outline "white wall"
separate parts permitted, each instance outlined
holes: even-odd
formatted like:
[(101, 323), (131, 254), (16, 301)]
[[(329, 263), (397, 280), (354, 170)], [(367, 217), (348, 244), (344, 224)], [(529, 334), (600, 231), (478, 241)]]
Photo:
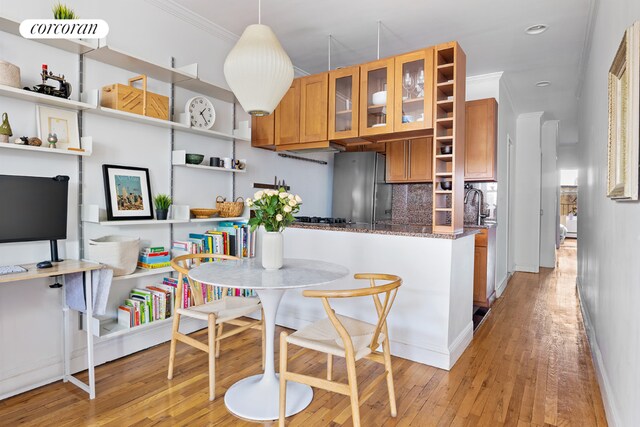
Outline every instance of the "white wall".
[(557, 166), (558, 170), (567, 169), (578, 169), (580, 164), (580, 156), (582, 145), (577, 143), (575, 144), (562, 144), (558, 146)]
[(542, 112), (520, 114), (517, 120), (516, 147), (515, 182), (513, 206), (513, 257), (516, 271), (539, 272), (540, 217), (541, 199), (541, 138)]
[(557, 154), (559, 121), (555, 120), (545, 121), (542, 127), (542, 136), (541, 140), (542, 158), (541, 195), (541, 208), (542, 210), (540, 236), (540, 267), (555, 268), (556, 262), (556, 243), (558, 231), (558, 209), (559, 201), (558, 197), (559, 187), (559, 176), (557, 168)]
[(636, 202), (626, 203), (615, 202), (606, 198), (608, 114), (607, 73), (625, 30), (636, 20), (640, 19), (640, 2), (633, 0), (609, 0), (599, 2), (592, 37), (580, 104), (580, 122), (579, 147), (580, 153), (579, 186), (580, 220), (578, 224), (578, 269), (579, 289), (588, 332), (595, 358), (609, 423), (613, 426), (640, 426), (640, 366), (638, 357), (640, 353), (640, 324), (638, 310), (640, 303), (640, 264), (636, 261), (640, 250), (640, 204)]
[[(110, 25), (109, 44), (154, 62), (169, 65), (173, 55), (177, 66), (198, 62), (201, 77), (226, 88), (221, 65), (235, 41), (215, 28), (183, 20), (173, 13), (169, 3), (152, 0), (135, 2), (120, 0), (101, 2), (66, 0), (80, 16), (105, 19)], [(57, 379), (62, 372), (61, 291), (48, 289), (48, 279), (0, 286), (0, 348), (13, 350), (0, 352), (0, 396)], [(105, 163), (149, 167), (153, 193), (169, 193), (171, 176), (170, 130), (84, 113), (84, 134), (94, 137), (93, 156), (84, 159), (84, 202), (105, 207), (101, 167)], [(237, 142), (236, 158), (248, 159), (248, 172), (236, 182), (236, 194), (245, 197), (253, 195), (253, 181), (273, 182), (274, 174), (284, 179), (306, 200), (301, 212), (312, 215), (329, 215), (331, 207), (330, 199), (332, 167), (280, 158), (275, 154), (252, 148), (248, 142)], [(75, 157), (3, 150), (0, 154), (0, 173), (49, 176), (64, 174), (71, 176), (68, 241), (61, 243), (62, 257), (78, 257), (78, 161)], [(73, 99), (78, 99), (78, 56), (0, 32), (0, 58), (21, 66), (23, 85), (37, 84), (41, 63), (48, 63), (50, 71), (66, 74), (74, 87)], [(217, 194), (229, 198), (232, 194), (232, 174), (174, 168), (174, 199), (176, 203), (199, 207), (213, 207)], [(166, 340), (169, 334), (169, 325), (162, 329), (141, 331), (97, 344), (96, 359), (100, 363)], [(140, 236), (145, 243), (168, 245), (171, 239), (169, 226), (127, 227), (108, 227), (86, 224), (85, 238), (114, 234)], [(175, 148), (217, 157), (231, 156), (233, 145), (229, 142), (176, 131)], [(35, 135), (35, 104), (0, 97), (0, 112), (8, 111), (15, 135)], [(38, 261), (49, 257), (48, 243), (0, 244), (0, 265)], [(115, 82), (125, 83), (134, 73), (118, 69), (87, 59), (85, 66), (85, 89), (96, 89)], [(30, 0), (26, 8), (24, 2), (0, 0), (0, 15), (17, 20), (50, 16), (51, 0)], [(114, 282), (109, 303), (111, 315), (131, 288), (153, 283), (153, 278)], [(215, 101), (217, 119), (213, 129), (228, 132), (232, 130), (233, 105)], [(74, 369), (81, 369), (84, 351), (83, 333), (74, 332)], [(208, 225), (175, 225), (175, 238), (183, 238), (191, 231), (203, 231)], [(176, 112), (180, 112), (192, 93), (176, 87)], [(149, 80), (149, 89), (169, 96), (169, 84)], [(328, 160), (332, 156), (317, 154), (308, 156)], [(247, 119), (238, 106), (237, 120)], [(141, 18), (153, 25), (140, 25)]]
[(497, 172), (498, 176), (497, 213), (498, 226), (496, 232), (496, 248), (497, 252), (496, 265), (496, 291), (498, 298), (505, 289), (512, 268), (509, 264), (510, 240), (513, 218), (512, 208), (510, 213), (509, 205), (513, 206), (513, 196), (515, 185), (515, 170), (510, 172), (509, 163), (516, 159), (510, 159), (509, 150), (515, 158), (513, 147), (509, 149), (509, 139), (514, 147), (516, 143), (516, 121), (517, 117), (506, 80), (501, 77), (499, 89), (498, 122)]

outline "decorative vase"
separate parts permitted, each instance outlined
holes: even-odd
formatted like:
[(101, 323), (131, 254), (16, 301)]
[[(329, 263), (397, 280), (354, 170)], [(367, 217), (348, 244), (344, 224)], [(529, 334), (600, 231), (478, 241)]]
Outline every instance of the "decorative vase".
[(159, 220), (166, 220), (167, 218), (168, 213), (168, 209), (156, 209), (156, 219)]
[(281, 268), (283, 264), (283, 237), (281, 232), (265, 232), (262, 236), (262, 265), (265, 270), (276, 270)]

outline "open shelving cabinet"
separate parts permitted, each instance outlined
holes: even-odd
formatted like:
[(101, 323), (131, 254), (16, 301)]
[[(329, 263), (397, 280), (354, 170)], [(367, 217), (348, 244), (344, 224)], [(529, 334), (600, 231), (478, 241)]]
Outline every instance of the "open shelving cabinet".
[[(464, 224), (464, 160), (465, 138), (465, 109), (466, 55), (456, 41), (435, 46), (434, 74), (435, 78), (434, 95), (436, 106), (434, 110), (433, 169), (434, 174), (433, 195), (433, 233), (455, 234), (463, 232)], [(444, 182), (451, 182), (451, 190), (445, 190), (442, 186)], [(441, 151), (446, 145), (451, 147), (450, 153), (445, 154)]]

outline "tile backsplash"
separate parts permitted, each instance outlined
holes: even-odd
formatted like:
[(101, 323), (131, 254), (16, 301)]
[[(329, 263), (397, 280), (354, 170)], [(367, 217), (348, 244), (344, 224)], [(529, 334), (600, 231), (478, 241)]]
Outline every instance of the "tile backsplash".
[[(433, 184), (428, 183), (426, 184), (394, 184), (392, 192), (392, 223), (407, 224), (432, 225), (433, 188)], [(469, 200), (465, 207), (464, 220), (465, 224), (475, 224), (479, 202), (479, 197), (475, 196)], [(485, 202), (487, 202), (488, 189), (476, 184), (475, 186), (481, 188), (485, 193)]]
[(425, 184), (394, 184), (392, 194), (392, 223), (408, 224), (432, 225), (432, 213), (433, 185), (429, 183)]

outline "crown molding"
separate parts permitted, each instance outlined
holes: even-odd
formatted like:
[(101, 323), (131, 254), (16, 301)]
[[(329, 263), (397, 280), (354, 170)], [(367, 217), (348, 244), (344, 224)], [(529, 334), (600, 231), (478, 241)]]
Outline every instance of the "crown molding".
[(148, 3), (188, 23), (213, 35), (227, 42), (234, 43), (238, 40), (240, 36), (209, 20), (179, 4), (172, 0), (144, 0)]
[[(144, 0), (148, 3), (184, 21), (185, 22), (205, 31), (222, 40), (228, 42), (232, 45), (236, 43), (240, 36), (213, 22), (185, 7), (177, 3), (173, 0)], [(294, 65), (293, 67), (296, 75), (305, 76), (310, 74), (310, 73)]]
[(576, 92), (576, 98), (579, 99), (581, 98), (588, 65), (589, 61), (593, 38), (594, 29), (599, 5), (599, 0), (589, 0), (589, 9), (588, 18), (584, 41), (579, 63), (579, 71), (578, 84)]
[(504, 72), (500, 71), (496, 72), (466, 77), (466, 81), (469, 82), (490, 81), (496, 80), (500, 80)]

